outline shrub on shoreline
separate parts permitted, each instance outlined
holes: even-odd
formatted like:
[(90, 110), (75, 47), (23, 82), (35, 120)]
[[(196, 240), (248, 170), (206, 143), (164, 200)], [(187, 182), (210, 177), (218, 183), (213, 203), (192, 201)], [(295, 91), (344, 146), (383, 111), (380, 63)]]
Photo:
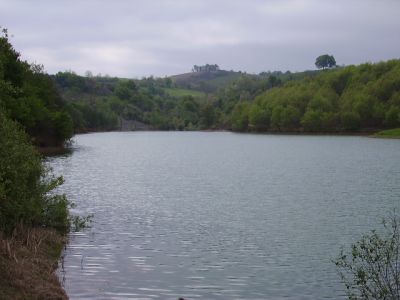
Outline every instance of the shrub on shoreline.
[(394, 213), (388, 220), (383, 222), (384, 231), (379, 232), (374, 230), (369, 234), (365, 235), (358, 241), (351, 246), (351, 250), (346, 252), (342, 249), (338, 258), (334, 261), (338, 269), (340, 275), (346, 287), (346, 292), (349, 299), (400, 299), (400, 217)]
[(49, 171), (42, 163), (41, 158), (34, 147), (30, 142), (28, 135), (24, 132), (20, 125), (6, 117), (0, 112), (0, 230), (10, 235), (17, 225), (23, 225), (31, 227), (52, 227), (65, 232), (69, 229), (69, 224), (68, 201), (64, 195), (59, 195), (50, 193), (63, 182), (62, 176), (57, 178), (51, 175)]

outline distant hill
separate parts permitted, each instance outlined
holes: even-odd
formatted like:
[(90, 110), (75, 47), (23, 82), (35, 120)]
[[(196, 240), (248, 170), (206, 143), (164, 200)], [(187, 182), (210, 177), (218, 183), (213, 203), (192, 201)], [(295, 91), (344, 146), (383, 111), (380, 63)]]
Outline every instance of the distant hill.
[[(313, 76), (314, 72), (291, 73), (273, 72), (265, 72), (257, 75), (231, 71), (219, 70), (218, 65), (194, 66), (193, 72), (162, 78), (147, 77), (140, 80), (103, 76), (80, 76), (72, 72), (60, 72), (52, 76), (62, 97), (67, 101), (69, 112), (73, 120), (75, 132), (106, 130), (138, 130), (143, 128), (165, 130), (189, 130), (217, 128), (229, 128), (229, 119), (233, 108), (238, 101), (250, 101), (263, 92), (269, 89), (280, 86), (287, 81)], [(143, 123), (145, 126), (136, 126)]]
[(139, 80), (135, 79), (117, 78), (94, 76), (80, 76), (72, 72), (60, 72), (52, 76), (60, 93), (67, 102), (69, 111), (73, 120), (75, 132), (118, 130), (176, 130), (208, 128), (209, 120), (202, 116), (208, 113), (207, 96), (204, 92), (197, 90), (177, 87), (171, 78), (158, 78), (150, 77)]
[(169, 77), (177, 88), (188, 89), (199, 91), (206, 93), (215, 93), (219, 89), (223, 88), (227, 86), (243, 75), (243, 72), (239, 72), (220, 70), (215, 71), (207, 72), (206, 71), (198, 72), (193, 72), (176, 75)]
[(70, 72), (58, 73), (53, 77), (61, 94), (68, 103), (68, 111), (72, 117), (76, 132), (82, 131), (113, 130), (135, 130), (146, 129), (169, 130), (228, 129), (242, 131), (343, 132), (372, 131), (400, 126), (400, 60), (393, 60), (377, 64), (365, 64), (357, 66), (340, 67), (322, 71), (286, 72), (275, 71), (256, 74), (219, 70), (217, 65), (196, 66), (193, 72), (162, 78), (127, 79), (103, 77), (82, 77)]

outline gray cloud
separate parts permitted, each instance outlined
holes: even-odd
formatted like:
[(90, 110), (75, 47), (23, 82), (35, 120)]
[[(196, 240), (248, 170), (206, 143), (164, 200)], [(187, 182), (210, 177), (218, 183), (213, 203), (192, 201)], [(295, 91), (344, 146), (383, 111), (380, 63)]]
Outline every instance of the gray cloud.
[(314, 68), (315, 57), (324, 53), (333, 54), (339, 64), (355, 64), (367, 61), (378, 61), (399, 57), (400, 41), (400, 20), (398, 16), (400, 1), (394, 0), (323, 0), (263, 0), (150, 0), (146, 1), (132, 0), (97, 1), (93, 0), (80, 1), (76, 0), (64, 1), (40, 0), (36, 1), (0, 0), (0, 25), (9, 28), (15, 48), (22, 53), (24, 59), (43, 63), (49, 73), (70, 69), (82, 74), (87, 70), (97, 73), (128, 77), (138, 77), (151, 75), (162, 76), (189, 71), (193, 64), (216, 63), (225, 69), (232, 69), (258, 73), (267, 70), (301, 70)]

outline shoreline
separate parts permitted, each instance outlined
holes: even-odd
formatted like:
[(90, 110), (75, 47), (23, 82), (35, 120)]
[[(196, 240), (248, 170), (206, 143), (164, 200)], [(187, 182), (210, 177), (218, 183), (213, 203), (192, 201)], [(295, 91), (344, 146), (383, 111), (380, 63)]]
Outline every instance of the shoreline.
[(58, 155), (67, 154), (71, 152), (71, 150), (69, 147), (61, 146), (40, 147), (39, 147), (37, 145), (36, 150), (43, 156), (54, 156)]
[[(163, 130), (118, 130), (96, 131), (88, 131), (75, 133), (75, 135), (100, 133), (117, 132), (173, 132), (225, 132), (243, 134), (278, 135), (294, 135), (317, 136), (367, 136), (373, 136), (379, 132), (379, 129), (375, 130), (370, 130), (353, 132), (349, 131), (342, 131), (320, 132), (291, 131), (237, 131), (226, 129), (216, 129), (182, 130)], [(63, 151), (68, 152), (68, 147), (48, 147), (51, 148), (58, 149), (62, 152)], [(47, 147), (42, 147), (43, 150), (46, 151)]]
[(5, 300), (12, 299), (69, 299), (56, 273), (63, 250), (67, 242), (67, 235), (64, 235), (51, 228), (30, 228), (25, 227), (14, 230), (12, 237), (7, 237), (0, 231), (0, 268), (2, 273), (0, 277), (0, 298)]
[[(124, 133), (129, 132), (200, 132), (205, 133), (224, 132), (238, 134), (270, 135), (304, 136), (346, 136), (350, 137), (352, 136), (373, 138), (392, 139), (400, 139), (400, 136), (390, 136), (378, 135), (382, 131), (376, 130), (372, 130), (353, 132), (344, 131), (330, 132), (315, 132), (293, 131), (236, 131), (225, 129), (206, 129), (202, 130), (134, 130), (126, 131), (120, 130), (98, 131), (88, 131), (76, 133), (73, 135), (83, 135), (99, 133), (124, 132)], [(42, 147), (36, 146), (37, 151), (43, 156), (46, 157), (62, 155), (71, 153), (73, 150), (70, 146), (58, 146)]]

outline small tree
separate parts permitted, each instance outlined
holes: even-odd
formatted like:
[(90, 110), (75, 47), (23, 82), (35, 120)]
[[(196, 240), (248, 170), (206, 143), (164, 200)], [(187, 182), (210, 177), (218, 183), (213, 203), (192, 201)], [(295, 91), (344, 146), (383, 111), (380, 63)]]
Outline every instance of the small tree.
[(331, 68), (335, 66), (336, 66), (336, 62), (335, 58), (331, 55), (325, 54), (326, 55), (322, 55), (316, 58), (316, 60), (315, 64), (317, 68), (321, 69)]
[(343, 248), (335, 263), (339, 269), (339, 273), (346, 287), (349, 299), (400, 299), (400, 217), (393, 214), (388, 222), (383, 221), (384, 230), (381, 234), (373, 231), (369, 234), (362, 237), (359, 241), (352, 245), (350, 253), (345, 253)]

